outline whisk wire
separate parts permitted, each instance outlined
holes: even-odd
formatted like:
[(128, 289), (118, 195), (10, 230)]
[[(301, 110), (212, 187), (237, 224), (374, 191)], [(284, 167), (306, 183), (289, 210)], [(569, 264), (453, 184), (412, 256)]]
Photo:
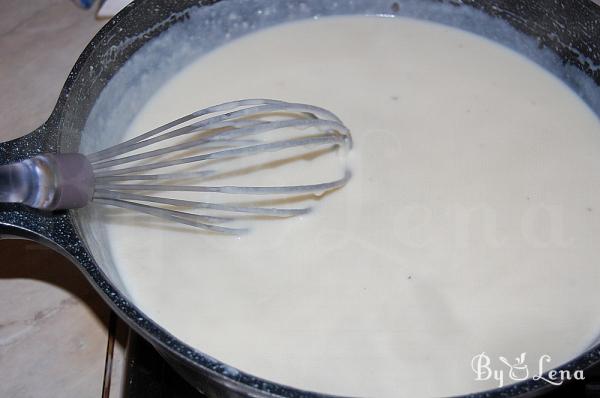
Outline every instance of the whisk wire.
[[(276, 112), (299, 113), (316, 118), (320, 116), (337, 122), (343, 127), (341, 121), (332, 113), (324, 109), (310, 105), (287, 103), (282, 101), (261, 99), (249, 100), (234, 101), (211, 107), (195, 112), (116, 145), (111, 147), (88, 155), (88, 159), (93, 163), (110, 158), (168, 139), (174, 138), (186, 134), (209, 130), (230, 125), (237, 119)], [(171, 128), (196, 118), (217, 112), (229, 111), (241, 107), (250, 105), (251, 107), (211, 117), (201, 121), (170, 131)]]
[(281, 186), (209, 186), (187, 185), (162, 185), (140, 184), (97, 184), (97, 189), (109, 190), (134, 191), (176, 192), (194, 192), (255, 195), (276, 195), (301, 194), (312, 193), (316, 194), (339, 188), (346, 184), (352, 174), (347, 170), (344, 177), (334, 181), (316, 184)]
[(195, 214), (177, 211), (125, 201), (117, 199), (106, 200), (98, 197), (95, 202), (112, 206), (140, 212), (170, 221), (173, 221), (197, 228), (204, 229), (209, 231), (236, 235), (248, 232), (248, 228), (232, 228), (213, 224), (210, 222), (227, 222), (233, 220), (222, 218)]
[[(267, 122), (257, 123), (253, 123), (248, 127), (240, 128), (230, 132), (230, 134), (219, 137), (219, 142), (245, 136), (260, 134), (269, 131), (291, 128), (313, 128), (321, 130), (329, 129), (334, 130), (339, 130), (344, 127), (336, 122), (317, 119), (313, 120), (300, 120), (290, 120)], [(93, 168), (97, 170), (115, 166), (140, 160), (198, 147), (210, 142), (214, 142), (215, 138), (206, 138), (198, 140), (179, 144), (163, 148), (137, 154), (93, 164)], [(230, 141), (232, 145), (236, 141)]]
[(278, 217), (288, 217), (301, 215), (309, 213), (312, 209), (308, 208), (283, 208), (261, 207), (243, 206), (228, 204), (222, 204), (178, 199), (166, 198), (122, 192), (118, 192), (102, 189), (96, 190), (96, 198), (108, 201), (116, 199), (131, 201), (137, 201), (162, 204), (194, 209), (205, 209), (225, 212), (240, 213), (245, 213), (255, 215)]
[(278, 141), (266, 144), (261, 144), (250, 146), (207, 153), (205, 154), (163, 161), (118, 169), (113, 169), (105, 171), (95, 171), (96, 176), (100, 177), (111, 175), (116, 175), (137, 172), (141, 172), (163, 168), (208, 160), (239, 157), (274, 151), (296, 147), (324, 144), (342, 144), (346, 140), (345, 136), (335, 133), (329, 133), (316, 136)]

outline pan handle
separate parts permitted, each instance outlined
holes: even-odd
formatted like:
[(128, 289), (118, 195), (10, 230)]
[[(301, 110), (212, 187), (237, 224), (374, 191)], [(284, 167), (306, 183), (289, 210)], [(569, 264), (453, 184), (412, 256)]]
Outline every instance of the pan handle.
[(0, 165), (12, 163), (27, 159), (42, 153), (57, 153), (57, 140), (56, 135), (48, 126), (47, 122), (30, 133), (18, 138), (4, 142), (0, 142)]
[[(24, 238), (36, 241), (59, 250), (63, 248), (61, 236), (75, 234), (75, 229), (67, 211), (58, 211), (52, 212), (35, 210), (20, 204), (0, 204), (0, 239), (13, 238)], [(46, 123), (27, 135), (10, 141), (0, 143), (0, 165), (18, 162), (32, 157), (42, 153), (57, 153), (57, 143), (56, 134), (48, 127)]]

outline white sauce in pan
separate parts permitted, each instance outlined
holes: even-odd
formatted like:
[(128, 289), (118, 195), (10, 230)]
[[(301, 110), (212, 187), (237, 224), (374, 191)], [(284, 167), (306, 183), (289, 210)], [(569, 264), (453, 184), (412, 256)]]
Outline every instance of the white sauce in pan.
[[(235, 99), (259, 97), (309, 103), (332, 110), (351, 128), (355, 145), (348, 159), (354, 176), (345, 188), (313, 202), (317, 210), (306, 217), (258, 222), (251, 234), (240, 237), (222, 236), (115, 211), (106, 219), (112, 256), (135, 303), (175, 336), (220, 360), (255, 375), (303, 389), (355, 396), (435, 396), (460, 394), (498, 387), (497, 380), (477, 381), (471, 367), (472, 356), (485, 352), (492, 360), (492, 368), (508, 370), (497, 358), (504, 355), (511, 363), (524, 351), (531, 376), (537, 372), (539, 359), (544, 353), (553, 357), (546, 370), (575, 357), (595, 340), (600, 329), (600, 261), (600, 126), (597, 118), (567, 86), (525, 58), (482, 38), (449, 27), (405, 18), (335, 17), (283, 25), (248, 35), (204, 56), (172, 78), (146, 104), (126, 135), (132, 136), (202, 107)], [(303, 161), (295, 171), (319, 178), (319, 169)]]

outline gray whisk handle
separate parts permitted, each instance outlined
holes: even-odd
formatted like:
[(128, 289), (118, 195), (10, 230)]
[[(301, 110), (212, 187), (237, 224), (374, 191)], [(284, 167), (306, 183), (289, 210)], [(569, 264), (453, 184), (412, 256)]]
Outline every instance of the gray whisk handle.
[(92, 199), (94, 191), (94, 176), (92, 166), (85, 156), (77, 153), (69, 154), (43, 154), (16, 163), (0, 166), (0, 203), (21, 203), (42, 210), (54, 210), (80, 208), (88, 204)]

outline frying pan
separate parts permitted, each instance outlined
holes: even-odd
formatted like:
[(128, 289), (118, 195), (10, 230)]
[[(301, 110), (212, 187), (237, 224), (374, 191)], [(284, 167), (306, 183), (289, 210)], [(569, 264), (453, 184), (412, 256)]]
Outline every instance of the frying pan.
[[(138, 0), (131, 4), (105, 25), (84, 50), (72, 70), (49, 119), (35, 131), (21, 138), (0, 144), (0, 164), (15, 162), (45, 152), (71, 152), (80, 150), (83, 145), (99, 143), (107, 145), (120, 138), (109, 134), (119, 122), (123, 128), (147, 96), (159, 87), (161, 79), (143, 79), (144, 73), (150, 76), (157, 71), (174, 73), (182, 62), (170, 62), (170, 51), (185, 54), (190, 59), (251, 31), (282, 22), (318, 16), (353, 13), (362, 14), (406, 15), (458, 26), (510, 46), (541, 64), (568, 84), (599, 114), (600, 106), (600, 8), (587, 0), (451, 0), (445, 1), (423, 0), (320, 1), (238, 0)], [(327, 395), (296, 389), (258, 378), (229, 366), (189, 346), (164, 330), (132, 303), (102, 242), (102, 232), (91, 227), (94, 214), (89, 211), (40, 212), (17, 205), (0, 204), (0, 238), (20, 237), (37, 241), (63, 254), (79, 269), (115, 312), (135, 331), (149, 341), (174, 368), (195, 387), (213, 397), (323, 397)], [(476, 397), (533, 396), (552, 386), (542, 380), (528, 380), (505, 387), (472, 395)], [(586, 368), (600, 361), (600, 341), (590, 349), (558, 369), (572, 371)], [(188, 30), (194, 45), (182, 49), (177, 42), (167, 46), (156, 38), (173, 29)], [(139, 92), (112, 106), (107, 91), (129, 90), (137, 84)], [(126, 73), (127, 65), (134, 63), (143, 71), (134, 76)], [(258, 12), (267, 6), (272, 12)], [(237, 17), (231, 20), (232, 11)]]

